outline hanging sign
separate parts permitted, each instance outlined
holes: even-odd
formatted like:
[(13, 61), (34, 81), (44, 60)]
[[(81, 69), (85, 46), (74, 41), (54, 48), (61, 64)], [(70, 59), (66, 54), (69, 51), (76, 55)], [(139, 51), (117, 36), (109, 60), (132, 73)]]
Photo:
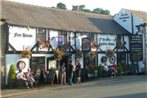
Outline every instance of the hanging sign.
[(64, 35), (59, 35), (58, 38), (58, 45), (61, 46), (59, 45), (64, 45)]
[(91, 42), (89, 38), (83, 38), (82, 41), (82, 47), (83, 51), (89, 51), (91, 46), (90, 43)]

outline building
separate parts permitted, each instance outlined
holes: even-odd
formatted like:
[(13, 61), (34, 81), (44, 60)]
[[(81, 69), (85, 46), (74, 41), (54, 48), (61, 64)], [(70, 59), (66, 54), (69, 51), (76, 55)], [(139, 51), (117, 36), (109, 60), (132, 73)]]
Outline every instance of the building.
[[(127, 71), (130, 64), (130, 48), (130, 44), (129, 42), (131, 34), (129, 30), (119, 25), (122, 24), (117, 21), (117, 16), (113, 17), (108, 15), (94, 14), (92, 13), (76, 12), (65, 10), (36, 6), (27, 4), (17, 3), (9, 1), (2, 1), (1, 12), (1, 47), (1, 57), (2, 63), (5, 67), (5, 76), (7, 77), (9, 69), (11, 64), (15, 64), (18, 71), (17, 65), (19, 60), (23, 60), (26, 64), (24, 71), (26, 71), (28, 67), (31, 67), (34, 72), (39, 68), (46, 70), (52, 68), (58, 69), (59, 62), (55, 59), (55, 55), (53, 50), (55, 50), (58, 46), (63, 47), (64, 54), (62, 59), (60, 59), (60, 63), (62, 61), (66, 62), (70, 59), (72, 59), (74, 65), (79, 58), (83, 69), (87, 68), (85, 67), (92, 68), (97, 68), (100, 64), (104, 65), (106, 63), (111, 66), (113, 63), (122, 64), (124, 65)], [(25, 51), (26, 49), (32, 52), (31, 58), (22, 58), (22, 51)], [(130, 27), (129, 29), (133, 30)]]
[[(136, 73), (141, 72), (145, 72), (143, 71), (147, 72), (146, 68), (147, 66), (147, 53), (146, 55), (147, 51), (146, 38), (147, 38), (146, 31), (147, 16), (147, 12), (139, 11), (132, 10), (126, 9), (122, 9), (121, 11), (114, 16), (114, 20), (119, 24), (125, 29), (129, 32), (134, 36), (140, 36), (140, 43), (134, 43), (136, 50), (135, 48), (136, 53), (135, 51), (136, 54), (133, 54), (133, 58), (134, 56), (135, 58), (130, 59), (130, 63), (135, 66), (137, 66), (132, 68), (136, 68), (133, 70), (136, 70)], [(130, 50), (131, 52), (131, 49)]]

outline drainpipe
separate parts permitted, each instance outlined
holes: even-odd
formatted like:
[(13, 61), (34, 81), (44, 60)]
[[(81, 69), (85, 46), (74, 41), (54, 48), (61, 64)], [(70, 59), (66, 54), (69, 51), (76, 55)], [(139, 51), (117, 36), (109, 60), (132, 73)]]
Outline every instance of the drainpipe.
[(143, 30), (144, 36), (144, 47), (145, 51), (144, 49), (145, 53), (144, 56), (145, 54), (145, 60), (144, 58), (145, 62), (144, 60), (145, 68), (145, 73), (147, 76), (147, 23), (145, 23), (144, 26), (144, 32)]
[[(136, 72), (138, 67), (137, 68), (138, 64), (138, 60), (137, 62), (137, 65), (133, 63), (135, 63), (136, 62), (132, 61), (132, 67), (131, 67), (133, 75), (135, 73), (139, 73), (137, 72)], [(132, 12), (131, 15), (131, 23), (132, 31), (132, 35), (136, 34), (134, 32), (134, 20)]]
[(8, 26), (7, 19), (1, 19), (0, 22), (1, 29), (0, 32), (0, 38), (4, 40), (1, 40), (0, 43), (0, 65), (2, 69), (0, 70), (4, 73), (0, 74), (3, 76), (1, 76), (1, 80), (4, 80), (2, 81), (1, 82), (1, 87), (4, 88), (5, 88), (6, 84), (6, 69), (7, 71), (6, 66), (5, 59), (6, 53), (8, 49), (8, 45), (7, 47), (8, 43)]

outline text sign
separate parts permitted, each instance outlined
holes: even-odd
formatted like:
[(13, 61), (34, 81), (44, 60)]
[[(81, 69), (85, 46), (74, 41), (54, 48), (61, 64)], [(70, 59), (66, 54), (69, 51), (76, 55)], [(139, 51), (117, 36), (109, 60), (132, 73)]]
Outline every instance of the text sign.
[(108, 49), (114, 49), (116, 45), (116, 35), (104, 35), (100, 34), (97, 36), (97, 40), (98, 42), (97, 43), (99, 44), (101, 49), (104, 51), (106, 51)]
[(130, 59), (135, 61), (139, 61), (143, 59), (143, 40), (142, 42), (143, 37), (140, 35), (134, 35), (130, 36)]
[(21, 51), (25, 49), (25, 48), (30, 49), (35, 45), (36, 41), (36, 33), (35, 29), (31, 28), (25, 28), (21, 27), (9, 26), (9, 42), (16, 50)]

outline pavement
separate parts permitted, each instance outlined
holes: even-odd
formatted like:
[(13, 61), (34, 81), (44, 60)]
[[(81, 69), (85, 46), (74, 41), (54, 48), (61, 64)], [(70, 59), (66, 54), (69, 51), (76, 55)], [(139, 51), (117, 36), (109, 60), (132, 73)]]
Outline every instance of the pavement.
[[(1, 92), (1, 96), (0, 98), (7, 98), (9, 97), (22, 95), (36, 92), (41, 92), (49, 90), (53, 90), (57, 89), (68, 88), (75, 87), (83, 85), (89, 85), (96, 81), (103, 81), (108, 82), (112, 80), (112, 78), (108, 77), (104, 78), (99, 78), (94, 80), (81, 83), (80, 85), (76, 84), (72, 85), (73, 86), (69, 85), (61, 85), (57, 84), (49, 85), (44, 85), (32, 88), (26, 89), (27, 88), (23, 88), (19, 89), (21, 88), (17, 89), (2, 89)], [(117, 80), (122, 79), (126, 79), (131, 78), (133, 79), (134, 77), (134, 79), (141, 76), (144, 77), (146, 77), (147, 75), (133, 75), (129, 76), (130, 75), (126, 76), (119, 76), (118, 75)]]
[(56, 84), (52, 85), (41, 85), (37, 87), (26, 89), (28, 88), (21, 88), (7, 89), (2, 89), (1, 92), (1, 97), (0, 98), (7, 98), (13, 96), (17, 96), (31, 93), (45, 91), (50, 89), (50, 90), (63, 88), (70, 87), (69, 85), (63, 85)]

